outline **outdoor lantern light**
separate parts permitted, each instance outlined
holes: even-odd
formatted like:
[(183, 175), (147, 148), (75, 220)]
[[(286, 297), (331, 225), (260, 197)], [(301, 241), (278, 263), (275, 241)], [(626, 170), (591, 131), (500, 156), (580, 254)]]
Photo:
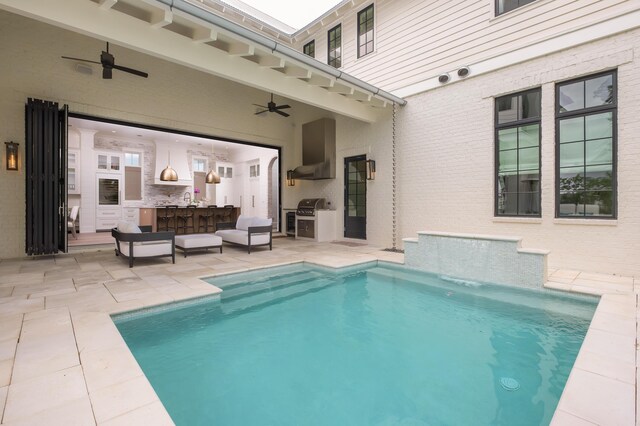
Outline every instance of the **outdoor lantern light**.
[(374, 160), (368, 159), (370, 160), (366, 160), (366, 179), (369, 180), (375, 180), (376, 166), (375, 160)]
[(161, 171), (160, 176), (160, 180), (163, 181), (176, 181), (178, 180), (178, 176), (175, 170), (171, 168), (170, 163), (170, 152), (169, 150), (168, 157), (168, 164), (166, 168)]
[(288, 170), (286, 176), (286, 185), (289, 186), (295, 186), (295, 180), (293, 177), (293, 172), (292, 170)]
[(12, 171), (18, 171), (18, 148), (19, 144), (12, 142), (5, 142), (6, 148), (6, 169)]

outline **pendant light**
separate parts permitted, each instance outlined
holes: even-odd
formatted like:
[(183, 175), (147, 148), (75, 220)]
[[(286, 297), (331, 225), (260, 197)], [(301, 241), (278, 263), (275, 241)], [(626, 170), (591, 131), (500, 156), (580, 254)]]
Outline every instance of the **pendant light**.
[[(205, 182), (208, 184), (218, 184), (222, 181), (221, 180), (220, 176), (214, 171), (214, 167), (210, 165), (210, 169), (205, 178)], [(213, 143), (212, 146), (212, 158), (214, 154), (213, 149)], [(211, 161), (208, 163), (212, 163)]]
[(163, 181), (171, 181), (173, 182), (178, 181), (178, 176), (176, 172), (170, 165), (170, 150), (168, 153), (168, 164), (166, 168), (162, 170), (161, 174), (160, 175), (160, 180)]

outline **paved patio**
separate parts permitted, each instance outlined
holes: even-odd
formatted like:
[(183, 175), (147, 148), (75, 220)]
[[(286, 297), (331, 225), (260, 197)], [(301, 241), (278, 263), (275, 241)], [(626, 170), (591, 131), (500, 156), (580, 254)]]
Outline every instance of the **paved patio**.
[[(171, 420), (110, 318), (110, 314), (188, 299), (209, 296), (215, 297), (221, 291), (197, 278), (305, 261), (331, 267), (339, 267), (377, 260), (403, 262), (403, 254), (386, 252), (375, 246), (301, 242), (290, 239), (274, 239), (274, 251), (258, 250), (248, 256), (242, 249), (225, 246), (224, 253), (194, 254), (185, 259), (179, 251), (174, 265), (164, 260), (138, 262), (132, 269), (110, 249), (101, 251), (25, 260), (8, 260), (0, 262), (0, 416), (2, 424), (93, 425), (172, 424)], [(603, 295), (559, 406), (554, 424), (636, 424), (636, 350), (638, 309), (636, 300), (640, 282), (629, 277), (581, 273), (577, 271), (551, 270), (548, 287), (559, 290)]]

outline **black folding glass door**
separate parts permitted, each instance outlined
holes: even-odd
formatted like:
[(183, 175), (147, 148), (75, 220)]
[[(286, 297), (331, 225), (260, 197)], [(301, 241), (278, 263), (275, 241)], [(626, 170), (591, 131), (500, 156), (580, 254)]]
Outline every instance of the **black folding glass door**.
[(25, 252), (29, 255), (53, 254), (67, 251), (67, 187), (66, 183), (67, 163), (67, 121), (68, 109), (66, 105), (61, 108), (57, 103), (29, 98), (25, 108), (25, 155), (26, 237)]
[(345, 208), (344, 215), (344, 237), (349, 238), (366, 239), (366, 155), (345, 158), (344, 167), (344, 176), (345, 180), (344, 191)]

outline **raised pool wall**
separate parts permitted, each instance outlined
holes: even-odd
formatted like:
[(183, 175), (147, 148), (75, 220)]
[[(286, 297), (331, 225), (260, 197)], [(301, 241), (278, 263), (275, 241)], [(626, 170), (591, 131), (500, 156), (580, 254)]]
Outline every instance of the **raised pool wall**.
[(418, 238), (403, 238), (405, 253), (405, 265), (410, 268), (439, 275), (458, 279), (528, 288), (542, 288), (547, 279), (547, 262), (548, 250), (526, 249), (521, 247), (522, 238), (518, 237), (437, 232), (425, 232), (418, 232)]

